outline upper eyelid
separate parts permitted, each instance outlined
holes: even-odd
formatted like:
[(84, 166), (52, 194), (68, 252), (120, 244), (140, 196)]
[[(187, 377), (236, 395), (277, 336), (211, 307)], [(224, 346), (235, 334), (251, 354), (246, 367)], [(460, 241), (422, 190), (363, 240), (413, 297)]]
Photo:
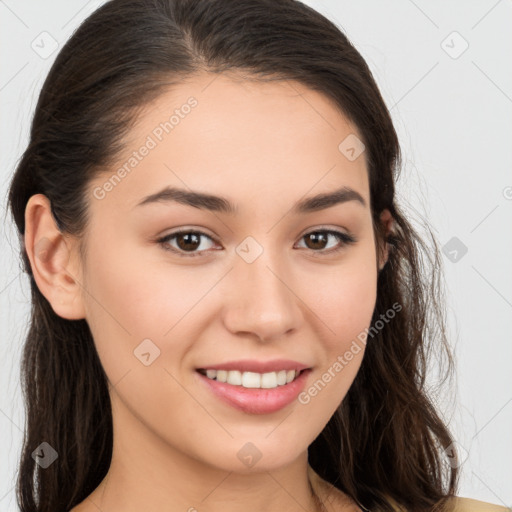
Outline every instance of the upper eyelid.
[[(300, 240), (311, 233), (320, 232), (325, 232), (330, 234), (333, 236), (339, 235), (347, 237), (352, 240), (338, 240), (343, 245), (347, 245), (358, 241), (357, 237), (356, 237), (347, 230), (343, 231), (339, 228), (334, 228), (327, 226), (317, 226), (319, 227), (310, 228), (300, 234), (298, 238)], [(181, 234), (194, 233), (211, 239), (214, 243), (219, 244), (219, 242), (216, 237), (205, 232), (198, 228), (191, 228), (178, 228), (177, 230), (162, 236), (157, 239), (157, 242), (163, 243)], [(189, 252), (174, 248), (170, 249), (188, 256), (200, 255), (209, 251), (207, 250)], [(330, 251), (313, 251), (319, 253), (328, 252)]]
[[(210, 238), (214, 241), (219, 242), (216, 236), (203, 231), (204, 228), (195, 228), (191, 227), (189, 228), (178, 228), (174, 231), (158, 237), (158, 241), (159, 240), (176, 236), (180, 234), (187, 233), (193, 233)], [(350, 231), (339, 227), (335, 228), (327, 226), (320, 226), (313, 228), (309, 228), (301, 233), (298, 238), (301, 238), (305, 236), (314, 232), (329, 232), (338, 233), (349, 236), (355, 238)]]

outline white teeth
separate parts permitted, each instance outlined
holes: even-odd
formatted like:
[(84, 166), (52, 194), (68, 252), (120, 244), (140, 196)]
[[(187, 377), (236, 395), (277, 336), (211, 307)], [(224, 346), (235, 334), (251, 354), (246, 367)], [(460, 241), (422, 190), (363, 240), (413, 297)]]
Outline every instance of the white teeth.
[(242, 373), (239, 371), (229, 371), (228, 374), (227, 380), (226, 382), (232, 385), (242, 385)]
[(262, 374), (261, 379), (261, 388), (273, 388), (277, 387), (277, 376), (276, 372), (269, 372), (271, 373), (266, 373)]
[(242, 386), (248, 388), (260, 388), (261, 380), (261, 374), (252, 372), (244, 372), (242, 375)]
[(261, 374), (254, 372), (241, 372), (237, 370), (228, 371), (224, 370), (212, 370), (206, 370), (206, 376), (210, 379), (247, 388), (257, 388), (270, 389), (290, 383), (300, 374), (300, 371), (290, 370), (282, 370), (278, 372), (269, 372)]

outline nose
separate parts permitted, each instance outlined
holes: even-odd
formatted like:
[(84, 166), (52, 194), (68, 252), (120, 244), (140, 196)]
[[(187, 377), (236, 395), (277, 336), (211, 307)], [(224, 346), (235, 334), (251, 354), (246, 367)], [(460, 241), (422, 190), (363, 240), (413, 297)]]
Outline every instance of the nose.
[(279, 339), (298, 329), (303, 321), (300, 293), (292, 281), (291, 273), (276, 263), (276, 259), (266, 258), (265, 253), (251, 264), (241, 260), (236, 263), (230, 277), (229, 302), (225, 304), (224, 319), (225, 327), (231, 332), (239, 336), (251, 334), (265, 342)]

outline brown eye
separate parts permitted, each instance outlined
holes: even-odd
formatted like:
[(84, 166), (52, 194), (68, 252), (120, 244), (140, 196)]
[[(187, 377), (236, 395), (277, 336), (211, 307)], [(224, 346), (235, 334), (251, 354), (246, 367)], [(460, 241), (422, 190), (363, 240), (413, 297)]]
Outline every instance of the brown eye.
[(304, 236), (305, 240), (308, 240), (312, 243), (307, 248), (316, 249), (324, 249), (328, 241), (329, 236), (324, 232), (314, 232)]
[(179, 254), (183, 256), (201, 256), (206, 253), (208, 248), (206, 242), (206, 248), (203, 239), (209, 240), (213, 242), (212, 238), (206, 234), (199, 231), (183, 230), (165, 236), (157, 241), (165, 250), (171, 251)]
[(181, 233), (175, 236), (178, 247), (183, 250), (188, 251), (192, 251), (196, 249), (200, 246), (200, 239), (201, 237), (196, 233), (189, 232), (191, 233)]
[[(306, 234), (301, 238), (307, 242), (305, 244), (307, 249), (313, 250), (311, 251), (329, 254), (342, 249), (346, 246), (355, 242), (357, 240), (352, 236), (342, 232), (333, 230), (317, 230)], [(331, 245), (331, 247), (327, 247), (329, 243), (332, 239), (337, 240), (338, 244)]]

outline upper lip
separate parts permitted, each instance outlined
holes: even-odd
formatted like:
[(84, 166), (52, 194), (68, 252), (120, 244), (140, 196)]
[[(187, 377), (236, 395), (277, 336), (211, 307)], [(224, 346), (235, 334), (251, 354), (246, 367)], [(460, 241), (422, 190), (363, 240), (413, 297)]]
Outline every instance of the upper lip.
[(261, 361), (245, 359), (245, 360), (230, 361), (222, 363), (210, 365), (206, 365), (197, 369), (229, 370), (237, 370), (243, 372), (249, 372), (262, 373), (277, 372), (283, 370), (296, 370), (300, 371), (311, 367), (296, 361), (280, 359), (279, 360)]

